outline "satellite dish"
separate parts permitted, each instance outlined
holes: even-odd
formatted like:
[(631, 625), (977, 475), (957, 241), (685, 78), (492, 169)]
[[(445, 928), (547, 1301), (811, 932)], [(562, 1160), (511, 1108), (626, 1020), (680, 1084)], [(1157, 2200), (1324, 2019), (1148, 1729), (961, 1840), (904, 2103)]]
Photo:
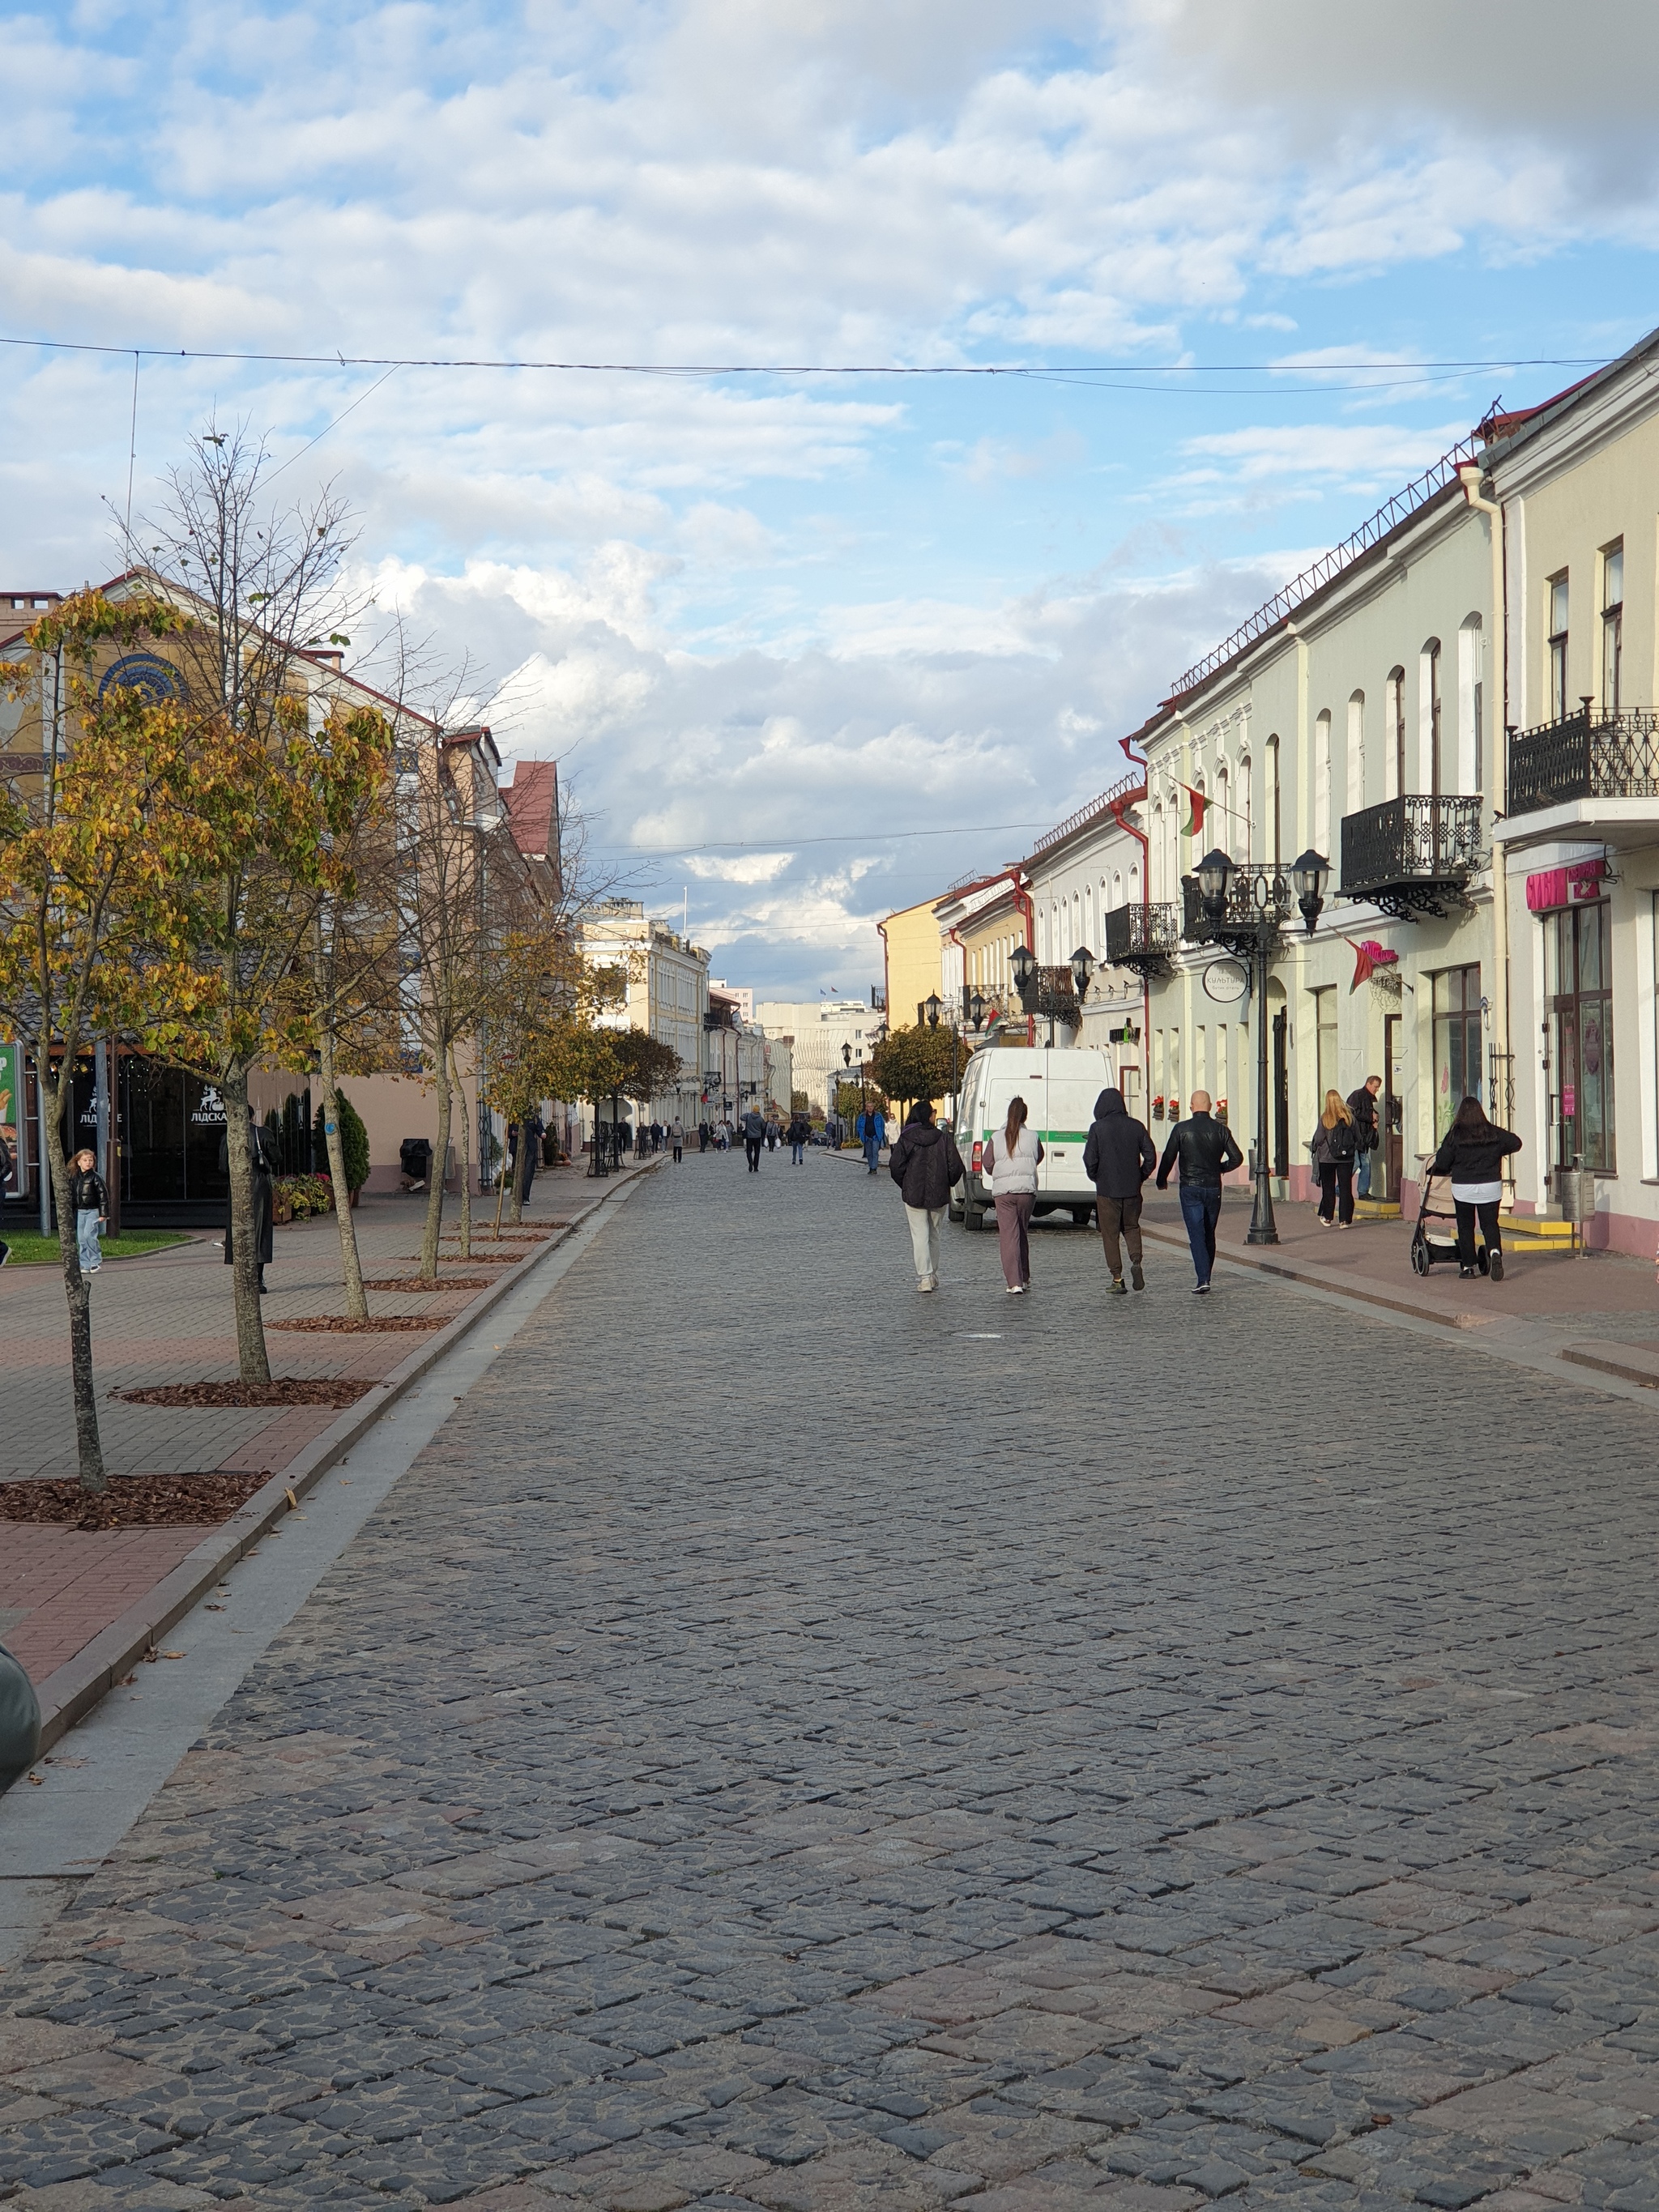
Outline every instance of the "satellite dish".
[(1234, 1003), (1246, 996), (1249, 988), (1249, 974), (1243, 963), (1229, 957), (1211, 963), (1203, 972), (1203, 988), (1212, 1000), (1220, 1004)]

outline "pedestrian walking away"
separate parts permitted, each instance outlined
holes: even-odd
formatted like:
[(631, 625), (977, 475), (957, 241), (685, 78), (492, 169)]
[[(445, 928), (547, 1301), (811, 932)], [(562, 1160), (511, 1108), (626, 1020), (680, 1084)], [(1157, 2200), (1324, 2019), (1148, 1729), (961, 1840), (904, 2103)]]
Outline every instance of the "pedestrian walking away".
[(811, 1127), (805, 1116), (798, 1112), (793, 1114), (787, 1128), (787, 1140), (791, 1147), (793, 1164), (799, 1166), (804, 1164), (805, 1148), (811, 1136)]
[(743, 1117), (742, 1127), (749, 1171), (758, 1174), (760, 1156), (765, 1133), (765, 1126), (763, 1117), (757, 1110), (751, 1109)]
[(769, 1152), (776, 1152), (781, 1134), (780, 1124), (775, 1115), (769, 1115), (764, 1122), (766, 1147)]
[(1353, 1176), (1359, 1136), (1356, 1119), (1350, 1105), (1334, 1088), (1326, 1091), (1323, 1110), (1310, 1146), (1322, 1188), (1317, 1216), (1323, 1227), (1336, 1225), (1346, 1230), (1352, 1225), (1354, 1209)]
[(1382, 1088), (1382, 1076), (1373, 1074), (1358, 1089), (1349, 1094), (1346, 1103), (1355, 1123), (1357, 1140), (1356, 1194), (1359, 1199), (1369, 1198), (1371, 1188), (1373, 1156), (1380, 1147), (1381, 1137), (1376, 1101)]
[(963, 1177), (964, 1168), (952, 1135), (934, 1127), (933, 1104), (923, 1100), (914, 1105), (890, 1157), (889, 1171), (904, 1198), (920, 1293), (938, 1290), (941, 1234), (951, 1187)]
[(863, 1148), (868, 1173), (873, 1176), (878, 1171), (879, 1154), (886, 1143), (885, 1119), (880, 1109), (866, 1108), (856, 1118), (855, 1133)]
[(669, 1136), (673, 1159), (676, 1164), (682, 1164), (684, 1133), (682, 1121), (677, 1117), (669, 1127)]
[(1223, 1175), (1243, 1164), (1243, 1157), (1226, 1125), (1212, 1117), (1210, 1094), (1199, 1089), (1191, 1095), (1192, 1114), (1170, 1131), (1157, 1173), (1157, 1188), (1163, 1191), (1178, 1162), (1180, 1201), (1195, 1271), (1194, 1295), (1206, 1295), (1210, 1292), (1216, 1248), (1216, 1231), (1221, 1210)]
[(1477, 1097), (1464, 1097), (1433, 1159), (1431, 1174), (1449, 1176), (1455, 1212), (1460, 1277), (1471, 1279), (1478, 1273), (1474, 1237), (1477, 1218), (1487, 1255), (1489, 1279), (1495, 1283), (1503, 1279), (1504, 1266), (1499, 1217), (1503, 1193), (1501, 1162), (1523, 1147), (1519, 1135), (1491, 1121)]
[[(10, 1182), (15, 1171), (15, 1158), (5, 1132), (0, 1129), (0, 1197), (3, 1197), (6, 1185)], [(9, 1256), (10, 1246), (0, 1238), (0, 1267), (3, 1267)], [(3, 1115), (9, 1093), (0, 1092), (0, 1116)]]
[(1085, 1150), (1084, 1170), (1097, 1188), (1097, 1215), (1114, 1294), (1127, 1295), (1123, 1279), (1121, 1247), (1127, 1247), (1134, 1291), (1143, 1291), (1142, 1185), (1158, 1167), (1158, 1155), (1146, 1126), (1128, 1114), (1121, 1091), (1109, 1086), (1099, 1093)]
[(986, 1143), (981, 1154), (982, 1170), (989, 1181), (998, 1224), (1000, 1254), (1008, 1294), (1024, 1295), (1030, 1288), (1029, 1228), (1037, 1187), (1037, 1170), (1045, 1154), (1036, 1133), (1027, 1127), (1028, 1108), (1022, 1097), (1011, 1097), (1003, 1130)]
[(107, 1213), (107, 1195), (105, 1184), (96, 1170), (95, 1154), (89, 1149), (82, 1149), (75, 1155), (70, 1185), (71, 1205), (76, 1221), (79, 1261), (83, 1272), (97, 1273), (102, 1264), (100, 1236)]

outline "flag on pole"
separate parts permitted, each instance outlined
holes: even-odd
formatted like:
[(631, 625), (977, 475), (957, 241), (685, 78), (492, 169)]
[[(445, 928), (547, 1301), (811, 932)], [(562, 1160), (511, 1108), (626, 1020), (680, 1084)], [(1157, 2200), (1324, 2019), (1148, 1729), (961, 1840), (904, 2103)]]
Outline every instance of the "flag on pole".
[(1183, 784), (1179, 786), (1188, 795), (1190, 805), (1189, 817), (1184, 829), (1184, 834), (1194, 840), (1201, 838), (1208, 801), (1205, 794)]

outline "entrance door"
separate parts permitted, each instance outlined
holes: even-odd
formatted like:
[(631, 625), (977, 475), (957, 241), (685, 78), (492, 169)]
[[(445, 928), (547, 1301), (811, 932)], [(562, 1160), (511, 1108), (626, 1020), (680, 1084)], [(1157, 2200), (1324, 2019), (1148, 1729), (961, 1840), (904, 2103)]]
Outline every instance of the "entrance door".
[(1288, 1177), (1290, 1164), (1290, 1138), (1287, 1042), (1288, 1037), (1288, 1011), (1283, 1007), (1274, 1015), (1272, 1025), (1273, 1121), (1273, 1172), (1280, 1181)]
[(1383, 1086), (1381, 1104), (1381, 1191), (1374, 1190), (1374, 1194), (1395, 1203), (1400, 1200), (1403, 1145), (1403, 1079), (1400, 1064), (1401, 1015), (1389, 1014), (1384, 1017)]

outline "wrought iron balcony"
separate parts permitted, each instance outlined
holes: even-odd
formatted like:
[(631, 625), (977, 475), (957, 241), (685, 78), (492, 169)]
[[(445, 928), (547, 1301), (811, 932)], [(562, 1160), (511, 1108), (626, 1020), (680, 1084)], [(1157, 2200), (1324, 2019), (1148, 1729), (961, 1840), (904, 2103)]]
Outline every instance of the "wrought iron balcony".
[(1181, 937), (1179, 911), (1172, 902), (1133, 903), (1109, 910), (1105, 916), (1103, 957), (1107, 963), (1127, 968), (1144, 977), (1166, 973)]
[(1214, 921), (1206, 914), (1196, 875), (1182, 876), (1182, 937), (1190, 942), (1252, 948), (1259, 943), (1264, 928), (1273, 933), (1296, 907), (1295, 893), (1288, 873), (1282, 870), (1239, 866), (1229, 877), (1224, 908), (1219, 921)]
[(1650, 711), (1598, 714), (1583, 711), (1558, 721), (1510, 734), (1509, 740), (1508, 807), (1510, 817), (1581, 799), (1619, 798), (1659, 799), (1659, 716)]
[(1482, 800), (1479, 795), (1405, 794), (1342, 818), (1340, 896), (1368, 902), (1399, 919), (1444, 915), (1452, 908), (1465, 903), (1467, 881), (1480, 864)]

